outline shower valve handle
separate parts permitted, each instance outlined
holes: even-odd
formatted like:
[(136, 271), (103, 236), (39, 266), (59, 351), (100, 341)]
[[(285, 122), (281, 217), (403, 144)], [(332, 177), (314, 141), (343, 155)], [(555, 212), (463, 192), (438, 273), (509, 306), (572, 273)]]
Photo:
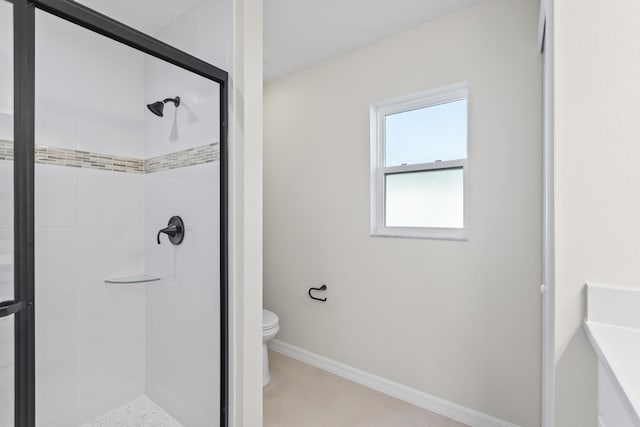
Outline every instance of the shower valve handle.
[(171, 237), (175, 236), (177, 232), (177, 227), (174, 225), (170, 225), (158, 231), (157, 238), (157, 243), (160, 244), (160, 236), (162, 233), (166, 234)]
[(182, 220), (179, 216), (172, 216), (169, 221), (168, 226), (158, 231), (157, 236), (157, 244), (161, 244), (160, 237), (162, 233), (166, 234), (169, 238), (169, 240), (172, 244), (177, 245), (181, 243), (184, 237), (184, 224)]

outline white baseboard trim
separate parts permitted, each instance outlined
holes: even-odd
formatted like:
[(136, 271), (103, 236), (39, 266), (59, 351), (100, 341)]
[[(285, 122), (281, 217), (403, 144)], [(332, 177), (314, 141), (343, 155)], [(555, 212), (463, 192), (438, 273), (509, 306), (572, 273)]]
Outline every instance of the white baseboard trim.
[(380, 392), (473, 427), (520, 427), (520, 426), (446, 400), (428, 394), (395, 382), (358, 369), (275, 339), (269, 343), (269, 348), (277, 352), (324, 370)]

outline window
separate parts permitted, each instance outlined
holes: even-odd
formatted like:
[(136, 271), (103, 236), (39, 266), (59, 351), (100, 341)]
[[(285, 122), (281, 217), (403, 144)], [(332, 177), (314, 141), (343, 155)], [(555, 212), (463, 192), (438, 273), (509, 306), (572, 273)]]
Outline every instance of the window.
[(467, 83), (453, 85), (382, 102), (371, 106), (371, 235), (466, 240), (467, 222)]

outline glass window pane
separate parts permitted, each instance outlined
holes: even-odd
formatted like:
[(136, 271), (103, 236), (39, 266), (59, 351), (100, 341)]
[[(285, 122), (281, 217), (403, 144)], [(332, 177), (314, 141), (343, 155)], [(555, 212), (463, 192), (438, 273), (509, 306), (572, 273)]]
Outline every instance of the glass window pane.
[(385, 202), (385, 227), (423, 227), (446, 228), (464, 228), (463, 168), (448, 169), (389, 174), (385, 176), (386, 193)]
[(389, 115), (385, 116), (385, 166), (433, 162), (438, 160), (442, 161), (467, 158), (467, 99), (447, 103)]

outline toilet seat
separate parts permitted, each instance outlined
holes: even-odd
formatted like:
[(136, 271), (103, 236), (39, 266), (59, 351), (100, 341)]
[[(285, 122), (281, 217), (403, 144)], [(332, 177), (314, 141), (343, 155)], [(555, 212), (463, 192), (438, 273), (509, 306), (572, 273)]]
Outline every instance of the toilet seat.
[(279, 319), (277, 315), (269, 310), (263, 309), (262, 324), (262, 328), (263, 332), (269, 331), (278, 328)]

